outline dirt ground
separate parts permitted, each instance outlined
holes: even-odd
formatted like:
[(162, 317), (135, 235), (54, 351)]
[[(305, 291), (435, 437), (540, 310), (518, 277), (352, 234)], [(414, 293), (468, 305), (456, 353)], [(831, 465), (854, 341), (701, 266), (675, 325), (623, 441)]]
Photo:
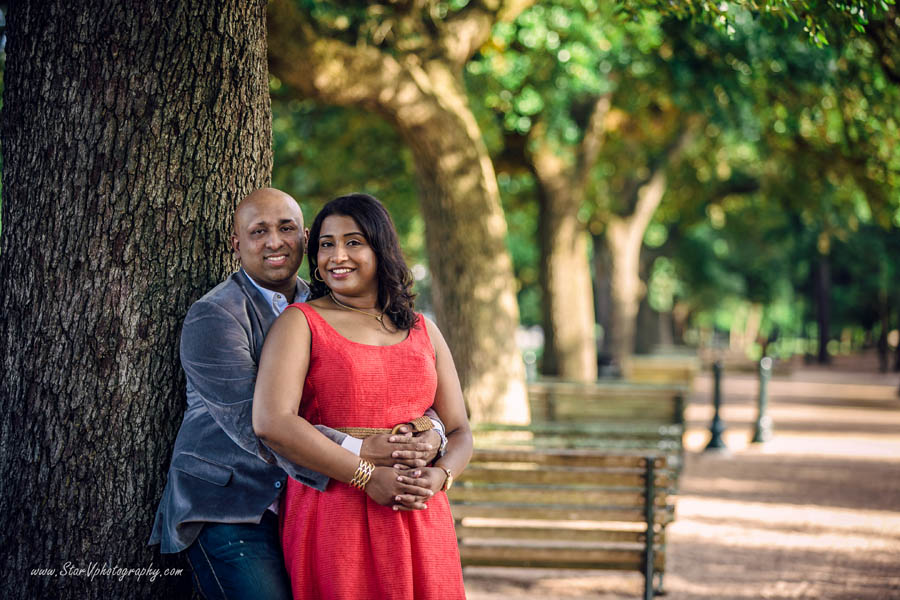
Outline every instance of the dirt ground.
[[(837, 359), (829, 368), (796, 366), (791, 374), (773, 377), (769, 385), (769, 412), (774, 422), (774, 438), (766, 444), (750, 444), (756, 417), (757, 378), (753, 375), (725, 373), (722, 384), (725, 439), (729, 454), (703, 453), (710, 435), (712, 382), (709, 374), (697, 378), (687, 413), (688, 429), (685, 439), (688, 455), (676, 507), (676, 520), (668, 529), (667, 571), (665, 577), (666, 600), (743, 600), (756, 599), (877, 600), (900, 599), (900, 401), (897, 374), (879, 374), (874, 356)], [(596, 571), (566, 571), (469, 568), (465, 572), (468, 600), (624, 599), (641, 597), (643, 582), (639, 574)]]

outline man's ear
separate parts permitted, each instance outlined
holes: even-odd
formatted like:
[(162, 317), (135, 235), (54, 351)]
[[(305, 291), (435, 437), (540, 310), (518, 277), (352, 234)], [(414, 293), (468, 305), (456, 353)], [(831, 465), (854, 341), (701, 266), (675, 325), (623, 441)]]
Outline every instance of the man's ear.
[(309, 230), (308, 228), (304, 228), (304, 241), (303, 239), (304, 247), (304, 253), (308, 254), (309, 248), (308, 246), (309, 242)]
[(232, 232), (230, 239), (230, 241), (233, 257), (240, 260), (240, 250), (239, 245), (240, 245), (238, 236)]

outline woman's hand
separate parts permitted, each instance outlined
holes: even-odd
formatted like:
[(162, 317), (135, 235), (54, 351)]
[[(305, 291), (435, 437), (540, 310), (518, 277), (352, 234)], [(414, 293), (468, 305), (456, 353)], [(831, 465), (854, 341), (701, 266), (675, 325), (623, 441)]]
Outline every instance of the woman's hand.
[(442, 469), (435, 467), (431, 467), (409, 471), (405, 471), (398, 478), (399, 482), (417, 488), (413, 493), (402, 494), (396, 497), (398, 504), (398, 510), (415, 510), (425, 507), (425, 503), (441, 490), (446, 479), (446, 474)]
[[(433, 493), (428, 489), (416, 483), (409, 483), (417, 478), (401, 476), (400, 472), (392, 468), (384, 467), (375, 467), (371, 477), (365, 488), (365, 492), (377, 503), (384, 506), (395, 505), (395, 510), (399, 510), (396, 504), (399, 498), (416, 498), (429, 497)], [(407, 504), (401, 505), (408, 510), (420, 510), (426, 507), (423, 501), (411, 501)]]

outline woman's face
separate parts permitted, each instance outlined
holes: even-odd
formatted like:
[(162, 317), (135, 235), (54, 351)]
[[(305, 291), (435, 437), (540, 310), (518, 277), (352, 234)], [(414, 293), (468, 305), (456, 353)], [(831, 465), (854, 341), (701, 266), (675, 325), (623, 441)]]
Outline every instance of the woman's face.
[(325, 283), (334, 293), (347, 296), (358, 296), (370, 293), (377, 293), (377, 256), (354, 219), (344, 215), (330, 215), (323, 220), (316, 251), (319, 272)]

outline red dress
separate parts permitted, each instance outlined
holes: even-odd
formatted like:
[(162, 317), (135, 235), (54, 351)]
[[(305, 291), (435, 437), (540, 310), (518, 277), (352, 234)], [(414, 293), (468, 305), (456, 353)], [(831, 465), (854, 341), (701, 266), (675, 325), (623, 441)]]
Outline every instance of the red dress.
[[(404, 512), (376, 504), (364, 492), (332, 479), (325, 492), (319, 492), (289, 478), (280, 511), (283, 550), (295, 600), (414, 600), (466, 598), (453, 520), (445, 492), (440, 492), (428, 501), (426, 510)], [(293, 304), (305, 313), (311, 332), (311, 355), (299, 413), (311, 423), (336, 427), (369, 427), (388, 428), (422, 415), (433, 403), (437, 382), (434, 351), (421, 315), (405, 340), (392, 346), (374, 346), (357, 343), (342, 337), (308, 304)]]

